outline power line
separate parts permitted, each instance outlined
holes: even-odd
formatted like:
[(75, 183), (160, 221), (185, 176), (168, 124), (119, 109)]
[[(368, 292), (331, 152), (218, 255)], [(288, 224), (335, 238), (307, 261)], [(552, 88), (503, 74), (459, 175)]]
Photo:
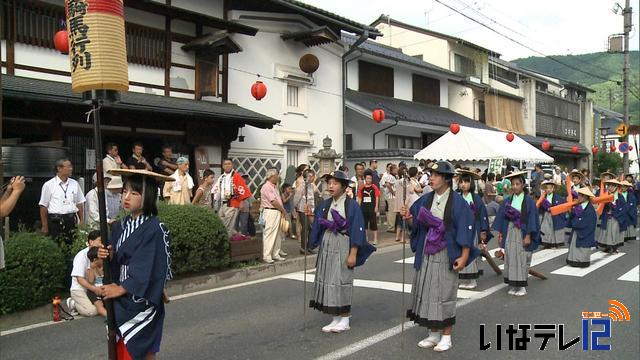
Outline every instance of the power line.
[(595, 78), (600, 79), (604, 81), (617, 83), (617, 81), (584, 71), (572, 65), (568, 64), (553, 57), (545, 54), (519, 41), (496, 30), (484, 23), (468, 15), (463, 13), (452, 7), (444, 3), (440, 0), (435, 0), (435, 1), (448, 8), (456, 12), (462, 16), (472, 21), (477, 23), (491, 31), (505, 38), (510, 41), (519, 45), (533, 52), (551, 60), (564, 66), (584, 74), (589, 75)]

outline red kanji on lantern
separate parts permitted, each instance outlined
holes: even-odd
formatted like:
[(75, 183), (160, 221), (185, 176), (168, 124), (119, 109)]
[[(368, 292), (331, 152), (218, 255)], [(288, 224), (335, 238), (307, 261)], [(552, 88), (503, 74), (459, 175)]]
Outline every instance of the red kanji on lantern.
[(69, 39), (68, 32), (65, 30), (61, 30), (55, 33), (54, 40), (55, 47), (60, 53), (65, 54), (65, 55), (69, 53)]
[(454, 122), (450, 124), (450, 130), (454, 135), (458, 133), (460, 130), (460, 125), (458, 123)]
[(546, 151), (550, 150), (551, 146), (551, 144), (548, 140), (544, 140), (542, 144), (542, 148), (545, 152)]
[(579, 149), (577, 145), (573, 145), (571, 149), (571, 152), (575, 154), (576, 152), (577, 154)]
[(591, 150), (593, 155), (596, 155), (598, 153), (599, 149), (597, 146), (592, 146)]
[(385, 113), (382, 109), (378, 108), (377, 108), (373, 110), (372, 116), (374, 121), (378, 123), (382, 122), (385, 118)]
[(265, 97), (267, 92), (267, 88), (265, 84), (261, 81), (257, 81), (252, 85), (251, 89), (251, 93), (254, 98), (259, 101), (260, 100)]
[(509, 132), (506, 136), (507, 141), (511, 142), (513, 141), (515, 137), (513, 133), (511, 132)]

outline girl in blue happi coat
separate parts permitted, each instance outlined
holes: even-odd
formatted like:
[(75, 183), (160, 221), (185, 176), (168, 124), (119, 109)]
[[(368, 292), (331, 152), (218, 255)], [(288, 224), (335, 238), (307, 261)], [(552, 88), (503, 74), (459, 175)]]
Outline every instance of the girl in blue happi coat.
[(431, 176), (430, 181), (433, 191), (422, 196), (408, 209), (401, 209), (402, 216), (411, 217), (413, 222), (411, 234), (411, 249), (415, 254), (414, 267), (416, 271), (412, 288), (412, 301), (411, 308), (407, 310), (407, 316), (417, 324), (430, 329), (429, 336), (418, 343), (418, 347), (427, 348), (440, 352), (449, 350), (452, 346), (452, 328), (456, 321), (456, 308), (458, 284), (458, 272), (475, 260), (479, 253), (473, 242), (475, 234), (473, 214), (468, 204), (460, 194), (452, 190), (452, 179), (455, 173), (452, 165), (445, 161), (439, 161), (430, 168)]
[(528, 271), (531, 263), (532, 253), (540, 244), (540, 225), (535, 203), (525, 190), (525, 177), (526, 171), (514, 172), (504, 177), (511, 180), (513, 194), (502, 202), (492, 228), (498, 232), (500, 246), (505, 248), (504, 281), (510, 288), (507, 294), (518, 296), (523, 296), (527, 293), (526, 288), (528, 284)]
[(624, 241), (637, 240), (637, 226), (636, 228), (637, 220), (637, 209), (638, 201), (635, 194), (633, 190), (633, 184), (626, 180), (621, 182), (621, 196), (625, 199), (627, 219), (626, 217), (627, 225), (627, 229), (624, 235)]
[(106, 299), (112, 299), (117, 330), (117, 350), (119, 359), (155, 359), (155, 354), (159, 352), (164, 318), (164, 288), (167, 280), (171, 277), (170, 264), (170, 240), (169, 231), (157, 218), (158, 211), (156, 206), (158, 181), (173, 181), (173, 178), (153, 173), (145, 170), (115, 169), (108, 171), (113, 175), (121, 175), (124, 179), (122, 198), (123, 207), (129, 214), (123, 219), (113, 224), (108, 249), (101, 250), (100, 257), (111, 256), (110, 269), (113, 283), (102, 286), (102, 296)]
[(540, 229), (541, 243), (545, 249), (561, 247), (564, 243), (565, 233), (565, 228), (567, 224), (566, 218), (566, 214), (561, 214), (553, 216), (550, 211), (551, 207), (567, 202), (564, 198), (555, 192), (556, 184), (550, 180), (546, 180), (541, 183), (542, 191), (542, 198), (539, 202), (540, 206), (538, 210), (540, 219)]
[(324, 201), (315, 209), (315, 217), (309, 240), (309, 249), (313, 249), (319, 246), (314, 284), (314, 291), (309, 306), (326, 314), (333, 315), (333, 321), (321, 329), (324, 333), (339, 333), (350, 329), (350, 318), (353, 293), (353, 284), (354, 268), (363, 264), (366, 260), (376, 249), (367, 242), (363, 214), (356, 200), (346, 196), (345, 191), (349, 185), (350, 180), (344, 172), (336, 171), (323, 177), (327, 179), (329, 192), (332, 197)]
[(588, 267), (590, 263), (591, 248), (596, 246), (595, 236), (597, 217), (595, 209), (591, 203), (590, 200), (595, 196), (588, 187), (581, 187), (577, 192), (577, 205), (573, 206), (568, 218), (568, 227), (571, 231), (570, 244), (567, 259), (567, 264), (574, 267)]
[[(476, 172), (460, 169), (457, 170), (458, 176), (458, 191), (469, 205), (474, 217), (474, 246), (479, 247), (486, 247), (486, 245), (491, 238), (490, 227), (486, 207), (482, 199), (475, 191), (475, 181), (480, 179)], [(479, 265), (479, 256), (473, 261), (469, 262), (465, 268), (459, 272), (459, 289), (473, 289), (477, 287), (477, 280), (480, 274)]]
[(613, 193), (613, 202), (606, 204), (600, 218), (600, 234), (596, 244), (603, 249), (601, 251), (612, 254), (617, 253), (618, 247), (622, 246), (624, 242), (624, 235), (627, 229), (628, 211), (624, 197), (618, 191), (621, 184), (616, 178), (605, 181), (609, 195)]

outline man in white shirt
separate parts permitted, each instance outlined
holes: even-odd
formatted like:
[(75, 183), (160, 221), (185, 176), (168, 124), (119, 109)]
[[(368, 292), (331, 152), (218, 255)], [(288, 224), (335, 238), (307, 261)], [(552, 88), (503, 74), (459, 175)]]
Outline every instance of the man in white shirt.
[(386, 213), (388, 232), (395, 232), (395, 223), (396, 215), (398, 211), (395, 205), (395, 190), (396, 176), (398, 169), (397, 165), (394, 164), (390, 164), (387, 169), (380, 182), (387, 205), (386, 209)]
[[(99, 205), (97, 189), (97, 175), (95, 172), (92, 179), (94, 186), (94, 188), (87, 193), (85, 197), (86, 201), (85, 206), (85, 218), (86, 224), (90, 227), (94, 229), (98, 229), (100, 220), (99, 213)], [(107, 174), (104, 174), (104, 185), (106, 189), (111, 179), (111, 175)], [(108, 207), (107, 206), (106, 211), (107, 220), (111, 218)], [(106, 203), (106, 192), (105, 194), (105, 205)]]
[(73, 168), (69, 159), (62, 158), (56, 161), (56, 176), (48, 181), (42, 186), (41, 197), (39, 202), (40, 210), (40, 217), (42, 224), (42, 233), (56, 239), (60, 239), (70, 245), (72, 241), (72, 233), (78, 224), (83, 224), (84, 220), (84, 208), (85, 198), (77, 181), (70, 178), (73, 172)]
[(102, 243), (99, 230), (93, 230), (88, 234), (87, 247), (76, 254), (73, 261), (73, 266), (71, 276), (72, 277), (70, 291), (71, 298), (67, 300), (67, 306), (72, 312), (72, 315), (74, 310), (82, 316), (96, 316), (98, 312), (96, 306), (90, 300), (86, 291), (91, 291), (98, 295), (102, 294), (100, 288), (89, 282), (86, 275), (87, 271), (90, 267), (90, 262), (87, 256), (90, 247), (101, 247)]

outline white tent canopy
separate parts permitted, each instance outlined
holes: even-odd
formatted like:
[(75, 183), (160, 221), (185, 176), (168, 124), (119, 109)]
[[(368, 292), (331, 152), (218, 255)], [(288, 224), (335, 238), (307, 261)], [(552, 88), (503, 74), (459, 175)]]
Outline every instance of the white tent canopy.
[(419, 160), (479, 161), (484, 161), (496, 159), (505, 159), (537, 163), (552, 163), (554, 159), (514, 134), (514, 139), (510, 143), (506, 138), (507, 133), (490, 130), (465, 127), (461, 126), (459, 131), (456, 135), (449, 131), (428, 146), (417, 153), (413, 158)]

